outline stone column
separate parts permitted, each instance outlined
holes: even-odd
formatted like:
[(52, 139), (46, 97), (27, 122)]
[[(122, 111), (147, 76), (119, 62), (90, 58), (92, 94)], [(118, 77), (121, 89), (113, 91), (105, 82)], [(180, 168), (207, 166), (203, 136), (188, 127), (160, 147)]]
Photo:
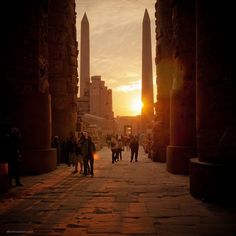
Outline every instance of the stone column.
[(51, 0), (49, 6), (49, 74), (50, 90), (52, 97), (52, 134), (53, 136), (57, 135), (61, 141), (67, 137), (76, 130), (77, 116), (77, 94), (78, 90), (77, 85), (78, 81), (77, 66), (77, 54), (78, 56), (76, 37), (76, 29), (75, 0)]
[(196, 83), (195, 76), (195, 48), (196, 42), (195, 6), (194, 1), (184, 0), (182, 1), (176, 1), (173, 7), (172, 19), (173, 21), (173, 46), (174, 50), (173, 61), (175, 66), (175, 70), (173, 76), (173, 83), (170, 96), (170, 144), (167, 148), (167, 170), (172, 173), (179, 174), (188, 174), (189, 170), (189, 158), (195, 154), (196, 150), (196, 117), (195, 92), (196, 88), (195, 83)]
[(153, 139), (152, 158), (154, 161), (165, 162), (166, 160), (166, 148), (169, 143), (169, 103), (170, 101), (169, 96), (172, 83), (173, 66), (172, 57), (172, 39), (171, 4), (171, 0), (157, 0), (155, 5), (156, 11), (155, 15), (156, 17), (156, 73), (157, 77), (156, 81), (157, 85), (157, 92), (156, 115), (153, 130)]
[(16, 2), (5, 7), (12, 13), (7, 15), (6, 20), (6, 31), (3, 35), (6, 40), (4, 44), (5, 50), (4, 58), (5, 64), (4, 72), (5, 77), (1, 93), (7, 105), (3, 109), (3, 115), (6, 125), (10, 127), (15, 126), (19, 128), (22, 134), (23, 150), (23, 161), (22, 159), (23, 172), (31, 174), (37, 174), (50, 171), (56, 169), (56, 154), (55, 149), (51, 149), (51, 99), (49, 91), (48, 74), (48, 45), (47, 41), (48, 29), (48, 8), (47, 1), (43, 2), (26, 1), (22, 2)]
[(235, 80), (235, 36), (233, 36), (235, 15), (233, 3), (225, 3), (214, 1), (197, 0), (197, 88), (196, 92), (197, 104), (197, 138), (198, 158), (190, 161), (190, 192), (195, 197), (211, 201), (235, 201), (236, 157), (236, 115), (235, 111), (236, 103)]

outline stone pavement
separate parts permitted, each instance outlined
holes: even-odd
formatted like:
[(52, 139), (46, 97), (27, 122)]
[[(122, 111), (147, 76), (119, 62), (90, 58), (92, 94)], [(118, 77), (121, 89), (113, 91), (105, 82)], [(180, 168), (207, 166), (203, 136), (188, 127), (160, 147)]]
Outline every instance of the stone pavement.
[(64, 165), (59, 166), (57, 170), (50, 173), (34, 176), (21, 177), (24, 187), (14, 187), (7, 193), (0, 196), (0, 235), (40, 235), (99, 236), (151, 235), (176, 236), (231, 236), (236, 235), (236, 210), (229, 207), (207, 204), (195, 199), (189, 195), (189, 177), (169, 174), (164, 163), (153, 163), (140, 148), (139, 162), (130, 163), (128, 151), (123, 152), (123, 160), (112, 165), (110, 149), (104, 148), (99, 152), (95, 162), (95, 173), (94, 177), (89, 176), (85, 177), (79, 174), (72, 174), (73, 169)]

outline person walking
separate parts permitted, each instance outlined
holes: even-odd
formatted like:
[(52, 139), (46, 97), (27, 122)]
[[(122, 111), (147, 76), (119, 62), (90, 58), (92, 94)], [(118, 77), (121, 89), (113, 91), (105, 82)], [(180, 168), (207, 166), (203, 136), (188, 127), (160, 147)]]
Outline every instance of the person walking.
[(123, 144), (121, 137), (118, 138), (117, 147), (118, 147), (117, 152), (117, 160), (122, 160), (122, 152), (124, 147)]
[(79, 172), (78, 171), (78, 164), (80, 164), (80, 175), (83, 171), (83, 158), (82, 149), (85, 138), (83, 134), (82, 133), (78, 142), (77, 141), (76, 150), (76, 156), (75, 169), (75, 173)]
[(138, 156), (139, 144), (137, 136), (136, 136), (132, 138), (130, 144), (131, 155), (131, 159), (130, 162), (132, 162), (134, 157), (135, 157), (135, 161), (137, 162), (138, 160)]
[(117, 154), (118, 146), (116, 138), (113, 136), (112, 136), (111, 140), (111, 144), (112, 158), (112, 163), (114, 163), (117, 159)]
[(87, 132), (84, 132), (85, 139), (83, 143), (82, 150), (83, 159), (84, 169), (84, 176), (87, 176), (89, 173), (89, 164), (90, 166), (90, 172), (91, 176), (94, 176), (94, 156), (93, 156), (96, 150), (95, 148), (95, 144), (93, 143), (91, 138), (88, 134)]
[(68, 148), (69, 158), (69, 162), (68, 166), (70, 167), (71, 165), (74, 166), (75, 166), (75, 160), (76, 152), (75, 154), (76, 150), (76, 141), (74, 136), (72, 134), (68, 142)]
[(23, 185), (20, 181), (20, 166), (22, 145), (21, 134), (19, 130), (20, 129), (13, 127), (15, 128), (12, 128), (9, 135), (8, 136), (7, 146), (8, 152), (8, 158), (9, 178), (9, 182), (11, 187), (12, 185), (12, 179), (15, 179), (15, 185), (18, 186), (23, 186)]
[(61, 153), (60, 146), (61, 148), (59, 138), (58, 136), (54, 136), (53, 141), (52, 139), (51, 147), (56, 149), (57, 151), (57, 164), (58, 166), (61, 162)]
[(61, 142), (60, 148), (61, 152), (61, 158), (62, 162), (67, 164), (68, 166), (69, 164), (69, 160), (68, 147), (68, 143), (69, 139), (67, 138), (65, 139)]

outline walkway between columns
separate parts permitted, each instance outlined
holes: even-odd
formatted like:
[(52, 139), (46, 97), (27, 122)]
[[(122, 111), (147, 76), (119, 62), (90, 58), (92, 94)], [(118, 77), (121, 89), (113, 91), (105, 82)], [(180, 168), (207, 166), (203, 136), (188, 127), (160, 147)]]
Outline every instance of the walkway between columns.
[(112, 165), (111, 161), (111, 151), (105, 148), (98, 153), (100, 158), (95, 161), (95, 173), (94, 177), (72, 174), (73, 169), (64, 165), (53, 172), (36, 176), (22, 178), (23, 188), (14, 188), (5, 195), (0, 195), (0, 235), (57, 235), (108, 236), (143, 235), (183, 236), (204, 235), (236, 235), (236, 212), (225, 207), (207, 204), (195, 199), (189, 195), (189, 177), (185, 176), (173, 175), (167, 172), (165, 164), (152, 162), (140, 147), (139, 161), (130, 163), (129, 152), (125, 151), (122, 160)]

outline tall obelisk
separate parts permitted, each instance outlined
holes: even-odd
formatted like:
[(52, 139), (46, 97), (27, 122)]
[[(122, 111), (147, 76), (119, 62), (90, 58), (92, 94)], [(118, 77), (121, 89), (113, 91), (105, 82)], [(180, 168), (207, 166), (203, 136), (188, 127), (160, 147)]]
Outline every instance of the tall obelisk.
[(81, 22), (81, 41), (80, 46), (81, 44), (80, 53), (80, 97), (90, 98), (89, 97), (90, 75), (90, 49), (89, 30), (89, 22), (86, 14), (85, 12)]
[(144, 15), (142, 29), (142, 102), (143, 104), (141, 116), (142, 126), (142, 131), (145, 131), (145, 129), (150, 128), (151, 124), (151, 120), (152, 122), (154, 114), (153, 93), (153, 77), (152, 66), (151, 33), (150, 18), (147, 10), (146, 8)]

